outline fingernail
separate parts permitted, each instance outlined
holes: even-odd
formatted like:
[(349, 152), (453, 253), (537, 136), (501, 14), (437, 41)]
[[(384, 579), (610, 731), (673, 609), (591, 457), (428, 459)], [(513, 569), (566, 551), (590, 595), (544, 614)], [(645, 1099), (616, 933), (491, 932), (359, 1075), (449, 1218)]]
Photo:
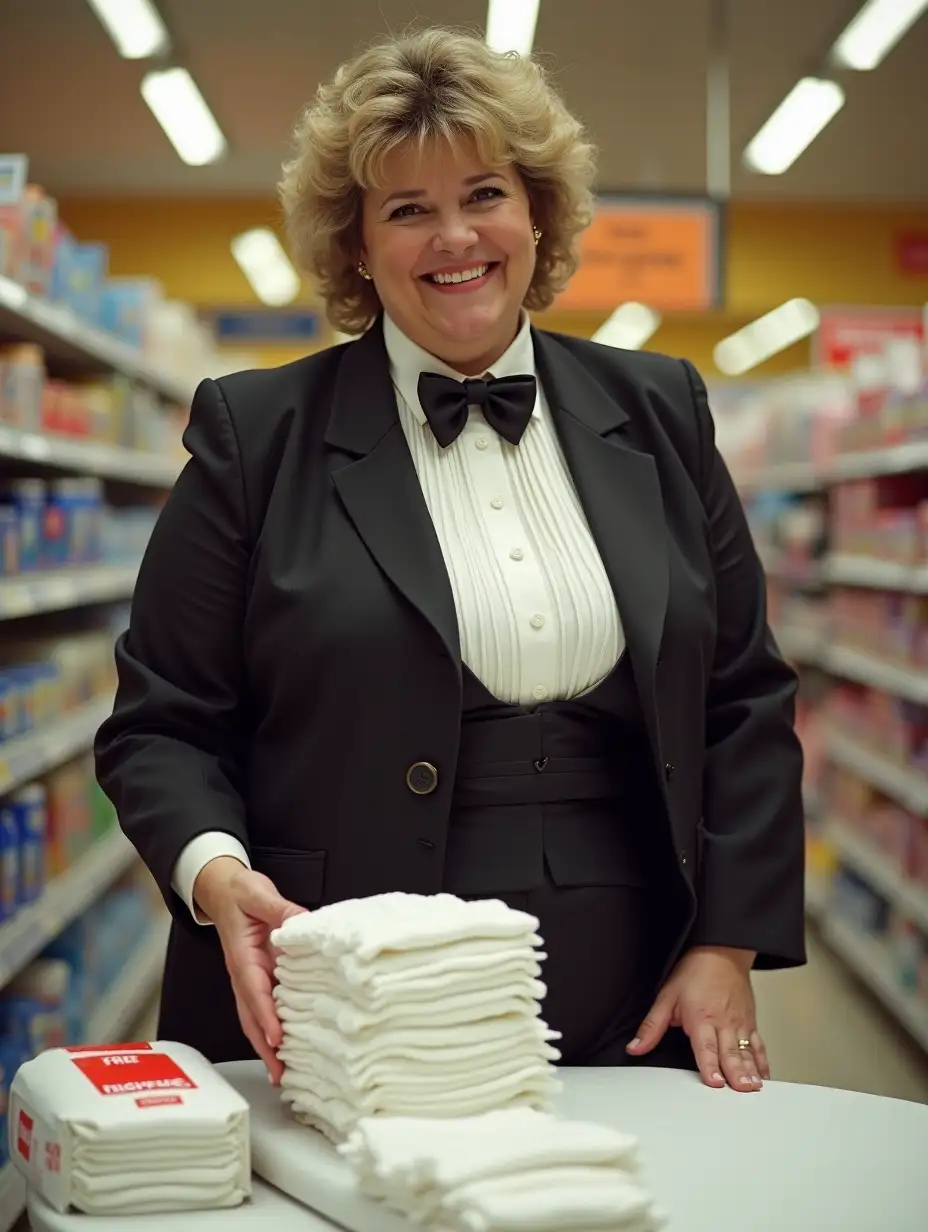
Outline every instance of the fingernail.
[(713, 1072), (712, 1077), (713, 1081), (718, 1082), (723, 1082), (724, 1080), (723, 1075), (718, 1072)]
[(749, 1085), (752, 1083), (752, 1079), (744, 1074), (739, 1080), (741, 1084), (745, 1085)]
[(640, 1046), (641, 1042), (640, 1038), (636, 1037), (631, 1040), (628, 1046), (629, 1049), (635, 1049)]
[(762, 1085), (762, 1082), (759, 1076), (755, 1075), (752, 1080), (755, 1084), (760, 1085)]

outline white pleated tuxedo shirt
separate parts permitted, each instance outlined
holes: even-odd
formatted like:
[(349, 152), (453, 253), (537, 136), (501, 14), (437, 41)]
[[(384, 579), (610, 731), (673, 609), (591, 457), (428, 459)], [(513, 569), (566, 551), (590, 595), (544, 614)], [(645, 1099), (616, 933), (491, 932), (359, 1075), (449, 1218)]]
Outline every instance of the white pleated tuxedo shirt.
[[(592, 689), (611, 672), (626, 646), (617, 604), (565, 461), (540, 380), (533, 415), (518, 446), (507, 443), (487, 424), (480, 409), (472, 406), (462, 434), (445, 450), (437, 443), (418, 399), (417, 385), (420, 372), (436, 372), (462, 381), (466, 378), (418, 346), (385, 316), (384, 335), (400, 419), (447, 568), (456, 609), (463, 662), (500, 701), (522, 705), (574, 698)], [(205, 864), (223, 854), (250, 863), (240, 842), (224, 832), (208, 832), (189, 842), (176, 863), (172, 883), (199, 922), (208, 923), (193, 902), (193, 885)], [(530, 323), (526, 315), (516, 339), (489, 371), (492, 377), (536, 374)]]

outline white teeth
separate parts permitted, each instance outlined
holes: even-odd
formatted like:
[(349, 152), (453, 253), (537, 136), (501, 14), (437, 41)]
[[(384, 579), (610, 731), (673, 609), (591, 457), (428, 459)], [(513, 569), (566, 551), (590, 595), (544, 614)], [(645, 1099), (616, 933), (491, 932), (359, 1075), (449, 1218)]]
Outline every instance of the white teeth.
[(486, 264), (467, 270), (448, 274), (438, 273), (430, 276), (433, 281), (440, 284), (451, 284), (464, 282), (479, 278), (485, 275), (490, 267)]

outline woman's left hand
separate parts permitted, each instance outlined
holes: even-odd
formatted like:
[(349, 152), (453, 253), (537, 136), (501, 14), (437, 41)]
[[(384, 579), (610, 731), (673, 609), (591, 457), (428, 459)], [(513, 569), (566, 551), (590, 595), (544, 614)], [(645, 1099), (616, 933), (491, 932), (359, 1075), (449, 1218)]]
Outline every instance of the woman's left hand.
[[(770, 1079), (770, 1070), (764, 1043), (757, 1029), (754, 997), (750, 981), (750, 972), (755, 956), (752, 952), (726, 947), (698, 946), (690, 950), (680, 961), (661, 991), (627, 1051), (633, 1056), (642, 1056), (653, 1050), (671, 1025), (682, 1027), (690, 1040), (702, 1079), (710, 1087), (723, 1087), (727, 1084), (737, 1091), (746, 1092), (759, 1090), (763, 1079)], [(739, 1041), (750, 1041), (750, 1048), (739, 1048)]]

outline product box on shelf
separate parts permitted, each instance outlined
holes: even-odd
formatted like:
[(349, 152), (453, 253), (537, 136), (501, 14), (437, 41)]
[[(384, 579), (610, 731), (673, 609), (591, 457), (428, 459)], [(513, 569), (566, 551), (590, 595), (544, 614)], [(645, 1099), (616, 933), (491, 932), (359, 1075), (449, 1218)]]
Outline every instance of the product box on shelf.
[(11, 344), (6, 346), (0, 345), (0, 422), (24, 430), (33, 431), (41, 428), (41, 414), (44, 382), (46, 378), (43, 352), (40, 348), (31, 344)]
[(100, 326), (129, 345), (145, 352), (147, 346), (149, 321), (155, 306), (162, 298), (163, 293), (160, 285), (156, 280), (148, 278), (109, 278), (103, 284), (100, 297)]

